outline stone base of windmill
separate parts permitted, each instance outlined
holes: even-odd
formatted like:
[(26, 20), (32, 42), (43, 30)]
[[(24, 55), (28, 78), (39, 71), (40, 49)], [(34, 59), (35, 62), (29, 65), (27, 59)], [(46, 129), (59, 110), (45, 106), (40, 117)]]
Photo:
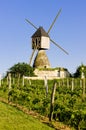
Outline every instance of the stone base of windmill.
[(47, 69), (43, 68), (38, 68), (37, 70), (37, 67), (34, 71), (35, 75), (40, 78), (45, 77), (47, 77), (47, 79), (54, 79), (65, 78), (69, 77), (69, 73), (67, 69), (63, 68), (45, 68)]
[(33, 68), (35, 68), (34, 72), (38, 79), (44, 79), (42, 78), (47, 77), (47, 79), (53, 79), (64, 78), (69, 77), (69, 73), (67, 69), (59, 67), (57, 68), (51, 68), (51, 65), (50, 64), (47, 56), (45, 50), (39, 50), (36, 56), (33, 64)]

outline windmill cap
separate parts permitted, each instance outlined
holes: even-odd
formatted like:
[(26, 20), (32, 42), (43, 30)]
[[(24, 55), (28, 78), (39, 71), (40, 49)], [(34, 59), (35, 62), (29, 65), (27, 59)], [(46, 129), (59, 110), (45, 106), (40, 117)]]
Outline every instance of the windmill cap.
[(37, 37), (46, 36), (44, 37), (49, 37), (48, 33), (46, 33), (46, 31), (42, 28), (44, 27), (39, 27), (36, 32), (32, 35), (32, 38)]

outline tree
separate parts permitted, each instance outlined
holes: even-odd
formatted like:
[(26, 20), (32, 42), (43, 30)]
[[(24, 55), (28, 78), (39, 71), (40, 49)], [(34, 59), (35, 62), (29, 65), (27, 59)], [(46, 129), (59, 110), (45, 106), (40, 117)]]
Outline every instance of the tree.
[(76, 72), (72, 75), (75, 77), (79, 77), (80, 78), (82, 74), (83, 73), (86, 78), (86, 66), (82, 64), (81, 65), (77, 67)]
[(24, 63), (18, 63), (14, 65), (9, 69), (7, 73), (11, 73), (12, 76), (16, 76), (16, 77), (20, 75), (20, 76), (24, 76), (22, 75), (27, 76), (33, 76), (34, 74), (34, 70), (31, 66), (26, 63), (22, 62)]

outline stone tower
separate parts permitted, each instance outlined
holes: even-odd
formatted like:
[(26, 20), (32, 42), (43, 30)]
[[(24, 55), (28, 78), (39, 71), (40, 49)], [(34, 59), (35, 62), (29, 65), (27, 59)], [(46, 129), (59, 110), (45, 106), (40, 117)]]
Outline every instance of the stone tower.
[(34, 68), (50, 68), (50, 64), (47, 56), (45, 51), (43, 50), (39, 50), (35, 58), (33, 65)]

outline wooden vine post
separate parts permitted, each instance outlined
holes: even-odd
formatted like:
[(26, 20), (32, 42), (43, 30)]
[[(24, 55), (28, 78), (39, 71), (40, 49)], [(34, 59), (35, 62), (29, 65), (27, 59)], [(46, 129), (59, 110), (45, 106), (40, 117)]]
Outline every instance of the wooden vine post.
[(73, 93), (74, 87), (74, 79), (72, 77), (72, 89), (71, 87), (72, 91)]
[(22, 80), (22, 84), (24, 87), (24, 74)]
[(69, 88), (69, 79), (67, 77), (67, 88)]
[(9, 73), (8, 76), (8, 87), (10, 91), (11, 88), (11, 73)]
[(48, 88), (47, 77), (45, 75), (44, 84), (44, 85), (46, 89), (46, 98), (48, 94)]
[(57, 83), (55, 81), (52, 91), (51, 98), (50, 111), (49, 121), (52, 121), (53, 116), (54, 104), (54, 100), (55, 94)]
[(18, 87), (20, 84), (20, 73), (18, 73)]
[(8, 79), (7, 77), (8, 81), (8, 90), (9, 88), (8, 95), (8, 103), (10, 99), (10, 95), (9, 95), (11, 88), (11, 73), (8, 73)]
[(81, 79), (83, 80), (83, 92), (82, 97), (82, 101), (85, 101), (85, 78)]

